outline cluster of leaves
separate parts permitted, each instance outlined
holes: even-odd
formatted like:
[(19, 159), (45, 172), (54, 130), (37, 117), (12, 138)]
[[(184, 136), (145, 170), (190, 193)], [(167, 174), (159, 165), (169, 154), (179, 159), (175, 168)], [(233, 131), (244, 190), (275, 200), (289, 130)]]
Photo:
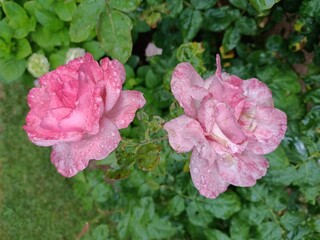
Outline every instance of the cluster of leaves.
[[(124, 138), (117, 151), (104, 160), (95, 163), (87, 170), (77, 175), (72, 181), (75, 195), (81, 200), (84, 210), (96, 212), (95, 218), (89, 219), (90, 231), (84, 235), (84, 239), (262, 239), (317, 239), (320, 235), (319, 209), (320, 205), (320, 168), (319, 164), (320, 126), (320, 68), (319, 34), (320, 8), (319, 0), (184, 0), (118, 0), (40, 1), (2, 1), (0, 11), (0, 80), (6, 82), (28, 77), (25, 71), (26, 59), (31, 53), (40, 52), (47, 56), (52, 69), (64, 63), (65, 55), (69, 47), (82, 47), (97, 59), (107, 55), (125, 63), (127, 77), (124, 88), (142, 91), (148, 103), (132, 125), (120, 133)], [(268, 155), (270, 166), (267, 176), (251, 188), (240, 188), (230, 187), (227, 192), (212, 200), (201, 197), (192, 184), (189, 172), (189, 154), (176, 154), (169, 146), (162, 128), (163, 122), (183, 113), (170, 92), (170, 80), (173, 69), (180, 62), (189, 61), (201, 75), (206, 77), (213, 73), (215, 53), (221, 53), (224, 69), (244, 79), (256, 77), (265, 82), (272, 90), (276, 107), (286, 112), (288, 119), (288, 131), (282, 145), (273, 153)], [(150, 41), (164, 50), (161, 56), (145, 57), (144, 51)]]

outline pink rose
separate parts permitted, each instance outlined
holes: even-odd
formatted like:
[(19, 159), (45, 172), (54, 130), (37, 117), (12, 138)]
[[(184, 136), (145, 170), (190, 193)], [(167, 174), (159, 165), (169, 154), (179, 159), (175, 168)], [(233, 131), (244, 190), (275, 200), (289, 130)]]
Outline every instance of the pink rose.
[(166, 123), (164, 128), (168, 133), (170, 145), (176, 152), (185, 152), (192, 151), (190, 163), (190, 173), (194, 184), (201, 194), (209, 198), (215, 198), (221, 193), (225, 191), (230, 184), (237, 186), (253, 186), (259, 178), (265, 175), (268, 167), (268, 162), (263, 155), (271, 152), (276, 149), (284, 136), (287, 126), (287, 119), (284, 112), (274, 108), (271, 91), (265, 84), (256, 79), (242, 80), (236, 76), (221, 72), (221, 68), (219, 55), (217, 55), (217, 69), (215, 74), (204, 81), (189, 63), (182, 63), (178, 65), (173, 73), (171, 84), (171, 90), (185, 113), (177, 118)]
[(44, 75), (39, 79), (40, 87), (31, 89), (28, 96), (28, 103), (31, 109), (27, 116), (24, 128), (32, 142), (40, 146), (53, 146), (51, 157), (52, 162), (63, 176), (70, 177), (87, 167), (90, 159), (100, 160), (108, 156), (112, 151), (116, 149), (121, 139), (119, 129), (125, 128), (133, 121), (136, 111), (144, 106), (145, 100), (142, 94), (138, 91), (122, 91), (122, 85), (125, 80), (125, 70), (122, 64), (116, 60), (102, 59), (99, 65), (88, 52), (85, 56), (76, 59)]

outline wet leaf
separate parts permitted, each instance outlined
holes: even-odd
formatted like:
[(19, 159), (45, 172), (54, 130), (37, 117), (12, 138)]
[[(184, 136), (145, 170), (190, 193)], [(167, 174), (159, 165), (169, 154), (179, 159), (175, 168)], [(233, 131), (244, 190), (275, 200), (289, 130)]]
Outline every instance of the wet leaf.
[(132, 49), (132, 45), (131, 32), (133, 26), (131, 20), (128, 16), (121, 12), (117, 10), (110, 10), (108, 13), (104, 12), (101, 16), (99, 23), (98, 31), (97, 35), (102, 48), (105, 50), (108, 55), (119, 60), (120, 62), (125, 63), (129, 58), (131, 54)]

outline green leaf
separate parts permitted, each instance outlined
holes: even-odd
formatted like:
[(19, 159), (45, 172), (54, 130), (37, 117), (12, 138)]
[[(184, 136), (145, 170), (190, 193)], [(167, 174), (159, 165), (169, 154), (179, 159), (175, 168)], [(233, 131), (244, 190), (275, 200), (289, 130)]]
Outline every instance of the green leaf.
[(3, 21), (0, 21), (0, 30), (1, 28), (0, 34), (0, 38), (1, 38), (8, 43), (9, 43), (13, 35), (13, 31), (9, 26), (5, 20), (1, 20)]
[(2, 3), (3, 10), (6, 15), (6, 18), (8, 22), (8, 24), (14, 31), (13, 37), (19, 39), (23, 38), (27, 36), (29, 32), (34, 31), (36, 26), (36, 21), (33, 17), (29, 18), (26, 12), (19, 4), (12, 2), (7, 2), (7, 1)]
[(151, 68), (150, 68), (147, 73), (146, 75), (145, 82), (147, 88), (152, 88), (150, 89), (154, 88), (162, 82), (162, 81), (161, 77), (157, 74), (155, 74)]
[(134, 11), (140, 5), (141, 1), (142, 0), (120, 0), (122, 1), (116, 0), (109, 0), (108, 3), (110, 7), (121, 11), (126, 12)]
[(20, 39), (16, 41), (18, 42), (17, 43), (15, 52), (15, 57), (17, 60), (26, 58), (28, 56), (32, 53), (32, 50), (28, 40), (26, 39)]
[(14, 29), (20, 28), (21, 27), (28, 22), (29, 18), (25, 10), (18, 4), (14, 2), (11, 2), (7, 1), (2, 3), (2, 7), (8, 21), (8, 24)]
[(26, 60), (22, 59), (21, 60), (11, 59), (0, 59), (0, 81), (7, 83), (9, 83), (19, 79), (22, 75), (24, 72), (26, 68)]
[(268, 66), (259, 70), (257, 74), (259, 78), (260, 79), (266, 83), (267, 83), (270, 88), (278, 92), (282, 92), (283, 95), (291, 93), (298, 93), (301, 91), (301, 87), (299, 83), (297, 74), (288, 66), (286, 65), (279, 67), (275, 65), (271, 65), (273, 66)]
[(250, 2), (255, 9), (259, 12), (261, 12), (271, 9), (273, 6), (275, 4), (281, 0), (250, 0)]
[(211, 31), (218, 32), (227, 29), (230, 24), (234, 21), (240, 17), (240, 13), (238, 9), (233, 9), (228, 6), (222, 6), (224, 7), (208, 9), (204, 14), (204, 24), (205, 28)]
[(3, 59), (7, 59), (11, 57), (12, 57), (11, 54), (11, 44), (6, 42), (1, 39), (0, 40), (0, 59), (3, 58)]
[(243, 16), (242, 17), (238, 19), (235, 23), (235, 28), (237, 28), (241, 34), (246, 35), (255, 35), (257, 31), (257, 26), (255, 20), (252, 18), (247, 17)]
[(230, 238), (224, 233), (218, 230), (205, 229), (204, 233), (206, 237), (206, 239), (215, 240), (230, 240)]
[(244, 240), (249, 239), (249, 236), (250, 226), (245, 216), (239, 213), (231, 219), (230, 231), (230, 235), (232, 240)]
[(297, 212), (292, 212), (294, 213), (288, 212), (286, 212), (282, 217), (281, 215), (280, 221), (282, 225), (283, 225), (286, 230), (290, 231), (294, 231), (301, 223), (304, 219), (302, 214)]
[(247, 10), (249, 2), (249, 0), (229, 0), (230, 3), (236, 7), (243, 10)]
[(259, 203), (252, 203), (247, 207), (242, 209), (239, 213), (240, 214), (246, 219), (250, 225), (260, 225), (263, 220), (268, 218), (272, 217), (270, 210), (270, 209), (263, 204)]
[(183, 9), (183, 0), (170, 0), (172, 1), (167, 1), (167, 6), (169, 11), (169, 15), (173, 17), (175, 17), (179, 14), (180, 14)]
[(200, 43), (195, 42), (191, 42), (189, 43), (181, 44), (176, 53), (176, 56), (179, 62), (190, 62), (199, 74), (201, 75), (205, 72), (206, 68), (205, 69), (203, 58), (203, 54), (205, 50), (202, 44)]
[(201, 203), (197, 201), (191, 201), (188, 205), (186, 209), (187, 214), (190, 222), (195, 225), (197, 226), (201, 226), (203, 227), (208, 225), (213, 219), (212, 215), (207, 209), (204, 204)]
[(128, 60), (131, 55), (132, 48), (132, 44), (131, 31), (133, 26), (131, 20), (128, 16), (121, 12), (116, 10), (112, 10), (108, 13), (103, 13), (101, 16), (98, 31), (98, 38), (102, 48), (113, 58), (117, 59), (121, 62), (124, 63)]
[(148, 235), (153, 237), (151, 238), (154, 239), (160, 239), (158, 240), (165, 239), (171, 239), (171, 238), (175, 233), (175, 229), (172, 225), (171, 222), (166, 219), (162, 218), (157, 217), (153, 218), (151, 222), (147, 224)]
[(178, 195), (177, 195), (170, 199), (168, 206), (168, 209), (169, 213), (173, 215), (173, 216), (177, 216), (185, 210), (185, 206), (184, 199)]
[(307, 0), (303, 1), (300, 9), (300, 13), (304, 16), (313, 17), (319, 17), (320, 7), (320, 2), (317, 0)]
[(307, 202), (313, 205), (317, 204), (316, 203), (317, 198), (320, 196), (320, 186), (319, 186), (301, 185), (300, 190), (304, 196)]
[(265, 240), (266, 239), (281, 239), (281, 227), (275, 222), (265, 222), (259, 225), (258, 224), (257, 233), (257, 239)]
[(108, 225), (104, 224), (100, 224), (88, 233), (84, 235), (81, 239), (86, 240), (90, 240), (94, 239), (97, 240), (101, 240), (110, 239), (109, 230)]
[[(293, 94), (287, 95), (282, 92), (284, 91), (277, 88), (277, 90), (272, 89), (274, 102), (276, 107), (284, 111), (287, 115), (288, 119), (300, 119), (303, 115), (305, 111), (304, 105), (303, 105), (301, 97), (297, 95)], [(275, 86), (271, 85), (271, 89)]]
[(99, 42), (97, 41), (88, 41), (90, 42), (86, 42), (83, 44), (83, 48), (87, 51), (85, 52), (90, 52), (93, 56), (95, 60), (98, 60), (102, 58), (105, 54), (104, 50), (101, 47)]
[(161, 146), (158, 144), (153, 143), (149, 143), (139, 147), (136, 153), (137, 163), (137, 165), (141, 170), (146, 171), (150, 171), (156, 168), (159, 162), (160, 158), (160, 154)]
[(201, 12), (197, 10), (193, 10), (192, 8), (188, 8), (184, 9), (179, 18), (179, 22), (181, 27), (182, 34), (185, 41), (189, 41), (193, 39), (196, 35), (200, 29), (203, 20)]
[(225, 220), (231, 217), (234, 213), (238, 212), (241, 208), (241, 203), (239, 197), (233, 192), (229, 192), (224, 193), (217, 198), (213, 200), (209, 200), (205, 199), (208, 204), (207, 206), (206, 204), (207, 211), (211, 212), (217, 218)]
[(318, 220), (315, 220), (313, 224), (314, 224), (314, 228), (316, 232), (320, 233), (320, 219), (316, 219)]
[(105, 10), (105, 6), (106, 6), (105, 0), (84, 0), (79, 4), (78, 8), (74, 14), (71, 23), (69, 33), (70, 33), (70, 37), (72, 42), (81, 42), (87, 40), (91, 35), (95, 28), (98, 24), (98, 20), (100, 16), (101, 13)]
[(191, 4), (196, 8), (194, 9), (207, 9), (211, 8), (215, 3), (216, 5), (217, 0), (191, 0)]
[(320, 184), (320, 177), (319, 179), (320, 173), (320, 164), (315, 160), (314, 160), (311, 159), (306, 161), (299, 167), (298, 172), (299, 176), (301, 176), (301, 178), (296, 182), (295, 183), (297, 184), (302, 183), (309, 184), (315, 186)]
[(114, 169), (110, 168), (110, 170), (109, 168), (106, 174), (107, 177), (111, 179), (121, 179), (126, 178), (131, 175), (132, 169), (130, 168), (126, 168)]
[(247, 188), (237, 188), (237, 192), (239, 192), (243, 197), (251, 202), (258, 202), (263, 201), (268, 197), (269, 191), (268, 193), (268, 188), (263, 184), (255, 184), (257, 185)]
[(281, 146), (279, 146), (276, 150), (271, 153), (266, 155), (266, 157), (269, 161), (270, 165), (270, 169), (282, 169), (289, 165), (289, 160), (283, 147)]
[(71, 1), (59, 1), (55, 2), (54, 8), (55, 12), (62, 21), (64, 21), (68, 22), (72, 20), (73, 16), (77, 9), (77, 6), (75, 1), (73, 0)]
[(53, 32), (58, 31), (64, 27), (64, 23), (53, 13), (50, 11), (43, 9), (36, 9), (35, 14), (37, 21), (43, 26), (53, 31)]
[(265, 178), (269, 183), (271, 183), (284, 186), (290, 185), (293, 181), (295, 181), (301, 177), (298, 173), (296, 169), (291, 165), (289, 165), (289, 166), (283, 169), (270, 169), (267, 174)]
[(239, 30), (236, 28), (228, 28), (225, 32), (223, 37), (222, 44), (223, 47), (226, 52), (231, 50), (235, 48), (240, 40), (241, 36)]
[(65, 64), (66, 54), (68, 49), (62, 49), (58, 51), (51, 54), (49, 58), (50, 65), (53, 69), (57, 68), (57, 67), (62, 65)]
[(39, 26), (36, 31), (31, 34), (32, 39), (41, 47), (45, 49), (52, 49), (56, 46), (68, 46), (70, 41), (69, 36), (68, 30), (66, 28), (62, 28), (59, 32), (53, 32), (49, 29), (44, 27)]

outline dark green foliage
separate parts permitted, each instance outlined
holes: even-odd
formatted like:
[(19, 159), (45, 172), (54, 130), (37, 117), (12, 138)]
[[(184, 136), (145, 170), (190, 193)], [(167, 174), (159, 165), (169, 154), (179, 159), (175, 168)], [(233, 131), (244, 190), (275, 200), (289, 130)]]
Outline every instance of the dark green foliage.
[[(316, 0), (207, 0), (127, 0), (121, 1), (87, 0), (53, 1), (1, 1), (0, 6), (0, 81), (4, 83), (5, 91), (0, 87), (0, 210), (0, 239), (118, 239), (295, 239), (320, 239), (320, 168), (319, 164), (320, 154), (320, 52), (319, 48), (320, 24), (320, 2)], [(223, 70), (245, 79), (256, 77), (268, 85), (272, 91), (275, 106), (285, 112), (288, 118), (288, 128), (285, 139), (276, 151), (267, 155), (270, 165), (267, 175), (250, 188), (231, 187), (216, 199), (206, 199), (199, 195), (192, 183), (189, 172), (190, 153), (177, 154), (169, 146), (163, 126), (165, 122), (184, 113), (170, 91), (171, 73), (179, 62), (190, 62), (202, 77), (206, 78), (215, 72), (215, 56), (218, 52), (221, 56)], [(117, 150), (102, 161), (95, 161), (84, 171), (69, 181), (62, 180), (49, 161), (48, 150), (37, 147), (28, 142), (21, 128), (26, 111), (25, 96), (34, 79), (26, 71), (27, 58), (33, 53), (43, 53), (49, 60), (52, 70), (64, 63), (67, 50), (74, 47), (80, 47), (91, 53), (97, 61), (106, 56), (118, 59), (125, 64), (127, 76), (123, 89), (143, 91), (147, 103), (129, 128), (121, 130), (122, 141)], [(145, 57), (145, 48), (150, 41), (164, 50), (160, 56)]]

